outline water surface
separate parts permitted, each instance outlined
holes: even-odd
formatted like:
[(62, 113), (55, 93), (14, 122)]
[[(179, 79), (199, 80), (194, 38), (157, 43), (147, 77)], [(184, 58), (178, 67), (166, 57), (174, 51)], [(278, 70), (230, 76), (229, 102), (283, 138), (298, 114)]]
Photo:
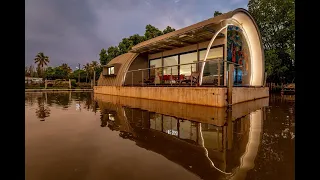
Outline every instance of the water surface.
[(57, 93), (25, 93), (25, 101), (26, 117), (25, 122), (26, 136), (26, 180), (65, 180), (136, 179), (258, 179), (289, 180), (294, 179), (294, 97), (273, 95), (269, 98), (236, 105), (230, 111), (226, 108), (217, 108), (202, 106), (102, 95), (94, 95), (90, 93), (61, 92)]

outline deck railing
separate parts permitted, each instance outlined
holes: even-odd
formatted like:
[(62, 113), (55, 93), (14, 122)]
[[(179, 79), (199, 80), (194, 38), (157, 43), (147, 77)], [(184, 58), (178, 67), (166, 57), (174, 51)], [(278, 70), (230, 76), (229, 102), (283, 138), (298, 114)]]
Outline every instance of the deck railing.
[(227, 86), (228, 79), (224, 77), (227, 73), (229, 65), (233, 64), (234, 69), (242, 69), (243, 66), (239, 65), (239, 64), (219, 59), (212, 59), (205, 61), (195, 61), (192, 63), (179, 64), (175, 65), (156, 67), (145, 68), (143, 69), (129, 70), (126, 74), (124, 84), (124, 86), (199, 86), (199, 82), (202, 63), (205, 63), (204, 69), (203, 71), (202, 86)]

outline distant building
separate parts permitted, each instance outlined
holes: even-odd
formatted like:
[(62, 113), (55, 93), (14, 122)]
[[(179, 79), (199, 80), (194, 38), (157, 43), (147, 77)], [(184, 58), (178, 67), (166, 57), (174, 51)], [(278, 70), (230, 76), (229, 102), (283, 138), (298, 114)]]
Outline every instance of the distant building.
[(25, 81), (26, 85), (28, 83), (43, 83), (43, 79), (41, 78), (29, 77), (25, 77)]

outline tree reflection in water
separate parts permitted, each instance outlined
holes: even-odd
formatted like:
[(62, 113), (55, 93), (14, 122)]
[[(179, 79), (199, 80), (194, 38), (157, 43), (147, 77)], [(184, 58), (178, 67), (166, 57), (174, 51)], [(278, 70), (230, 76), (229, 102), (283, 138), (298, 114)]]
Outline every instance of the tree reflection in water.
[(76, 102), (89, 111), (95, 112), (96, 113), (99, 107), (97, 102), (95, 102), (93, 97), (93, 93), (89, 92), (89, 93), (80, 92), (82, 93), (74, 92), (54, 92), (50, 93), (44, 92), (40, 92), (42, 93), (26, 93), (25, 96), (25, 103), (26, 103), (31, 106), (36, 104), (36, 115), (41, 121), (45, 121), (46, 118), (50, 116), (50, 107), (54, 106), (55, 105), (61, 107), (65, 110), (66, 110), (70, 107), (73, 102)]
[(66, 108), (70, 107), (71, 102), (70, 95), (71, 92), (67, 93), (48, 93), (48, 104), (51, 105), (53, 103), (63, 107), (64, 109), (68, 109)]
[(38, 97), (37, 99), (38, 107), (36, 110), (36, 114), (37, 116), (40, 120), (41, 121), (45, 121), (45, 118), (50, 116), (50, 110), (48, 106), (45, 106), (45, 99), (42, 95), (42, 97)]

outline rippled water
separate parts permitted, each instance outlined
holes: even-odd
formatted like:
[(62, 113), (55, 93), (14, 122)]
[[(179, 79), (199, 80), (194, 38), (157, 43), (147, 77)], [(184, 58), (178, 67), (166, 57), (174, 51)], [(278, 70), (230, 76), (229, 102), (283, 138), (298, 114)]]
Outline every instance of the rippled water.
[(273, 95), (269, 98), (235, 105), (230, 109), (156, 101), (86, 93), (77, 93), (66, 92), (62, 93), (25, 93), (25, 100), (26, 117), (25, 121), (26, 135), (26, 180), (80, 180), (157, 179), (233, 179), (290, 180), (294, 179), (294, 170), (295, 110), (294, 96), (287, 96)]

